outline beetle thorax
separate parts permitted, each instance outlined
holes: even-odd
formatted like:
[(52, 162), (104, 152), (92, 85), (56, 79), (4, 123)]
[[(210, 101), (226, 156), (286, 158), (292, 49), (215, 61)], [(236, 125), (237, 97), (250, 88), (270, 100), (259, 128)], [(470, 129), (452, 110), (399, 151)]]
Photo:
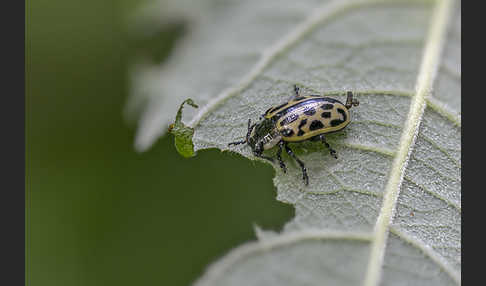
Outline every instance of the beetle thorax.
[(275, 130), (273, 130), (273, 131), (262, 138), (263, 148), (265, 150), (271, 149), (273, 147), (282, 139), (281, 135)]

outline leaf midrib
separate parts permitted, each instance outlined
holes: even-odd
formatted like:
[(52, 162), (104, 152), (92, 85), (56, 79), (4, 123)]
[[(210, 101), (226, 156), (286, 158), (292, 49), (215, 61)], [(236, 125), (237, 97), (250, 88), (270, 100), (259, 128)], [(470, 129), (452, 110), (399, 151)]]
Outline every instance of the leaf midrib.
[[(398, 199), (400, 189), (408, 162), (408, 159), (413, 149), (419, 128), (426, 105), (426, 97), (430, 94), (439, 65), (442, 52), (444, 46), (447, 28), (450, 21), (453, 3), (452, 0), (437, 1), (431, 21), (430, 29), (427, 37), (422, 60), (416, 84), (416, 93), (412, 100), (408, 116), (401, 136), (399, 148), (393, 163), (386, 186), (381, 210), (378, 216), (374, 231), (374, 236), (371, 247), (371, 252), (364, 286), (374, 286), (380, 283), (382, 268), (384, 259), (387, 240), (390, 228)], [(459, 273), (447, 271), (454, 281), (460, 285)]]

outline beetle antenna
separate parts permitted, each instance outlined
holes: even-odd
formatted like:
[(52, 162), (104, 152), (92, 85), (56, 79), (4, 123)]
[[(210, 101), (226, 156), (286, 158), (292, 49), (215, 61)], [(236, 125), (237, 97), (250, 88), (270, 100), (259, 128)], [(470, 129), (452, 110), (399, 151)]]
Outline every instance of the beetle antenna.
[(351, 109), (352, 106), (357, 106), (359, 105), (359, 101), (357, 99), (353, 99), (353, 93), (350, 91), (348, 91), (347, 94), (347, 98), (345, 106), (347, 109)]
[(250, 125), (251, 123), (251, 119), (249, 119), (248, 122), (248, 129), (246, 137), (246, 143), (250, 142), (249, 141), (249, 138), (252, 130), (256, 124)]
[(249, 119), (248, 124), (248, 129), (246, 137), (246, 140), (238, 141), (229, 143), (228, 146), (235, 145), (243, 144), (248, 143), (251, 132), (253, 128), (256, 124), (250, 125), (251, 123), (251, 119)]

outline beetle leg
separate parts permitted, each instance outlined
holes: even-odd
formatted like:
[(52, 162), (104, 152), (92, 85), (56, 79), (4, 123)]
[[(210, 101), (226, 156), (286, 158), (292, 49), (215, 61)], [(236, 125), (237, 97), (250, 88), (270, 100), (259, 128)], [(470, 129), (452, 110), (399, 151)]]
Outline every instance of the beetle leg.
[(353, 99), (353, 93), (351, 91), (347, 91), (347, 98), (345, 106), (347, 109), (351, 109), (353, 105), (354, 106), (358, 106), (359, 105), (359, 101), (357, 99)]
[(286, 166), (283, 161), (281, 157), (281, 154), (284, 146), (284, 142), (282, 141), (281, 140), (278, 144), (279, 146), (279, 150), (277, 152), (277, 158), (279, 162), (279, 164), (284, 173), (287, 171)]
[(288, 100), (288, 101), (292, 101), (296, 98), (300, 96), (299, 94), (301, 93), (299, 92), (300, 90), (298, 86), (294, 84), (294, 89), (295, 95), (292, 95)]
[(308, 183), (308, 178), (307, 171), (303, 162), (299, 159), (296, 156), (291, 149), (285, 142), (284, 144), (284, 148), (285, 146), (286, 151), (300, 166), (302, 170), (304, 183), (307, 187)]
[(239, 141), (228, 143), (228, 146), (235, 145), (243, 144), (246, 143), (246, 140), (242, 140), (244, 141)]
[(331, 156), (332, 156), (336, 159), (338, 158), (337, 155), (336, 151), (333, 149), (331, 147), (326, 141), (325, 136), (326, 135), (323, 134), (319, 135), (319, 138), (324, 145), (329, 149)]

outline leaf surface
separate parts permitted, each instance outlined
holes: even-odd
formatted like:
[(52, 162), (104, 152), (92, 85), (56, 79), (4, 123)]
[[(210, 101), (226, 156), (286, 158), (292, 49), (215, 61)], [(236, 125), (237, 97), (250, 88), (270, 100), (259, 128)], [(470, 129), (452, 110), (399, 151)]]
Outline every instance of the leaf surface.
[[(149, 91), (150, 106), (143, 114), (137, 140), (139, 149), (145, 149), (161, 134), (173, 113), (183, 99), (191, 97), (202, 107), (196, 111), (184, 112), (183, 118), (194, 131), (194, 150), (213, 148), (228, 150), (227, 143), (242, 139), (246, 133), (248, 119), (256, 120), (266, 110), (285, 101), (292, 96), (294, 83), (302, 86), (301, 93), (330, 95), (342, 101), (346, 90), (355, 91), (361, 104), (351, 109), (352, 122), (345, 130), (326, 136), (329, 143), (338, 152), (339, 160), (334, 159), (322, 144), (311, 142), (290, 145), (306, 165), (310, 181), (307, 187), (302, 184), (300, 169), (287, 155), (283, 157), (289, 169), (286, 175), (275, 164), (277, 199), (295, 206), (297, 215), (279, 233), (257, 230), (258, 240), (237, 247), (207, 269), (195, 285), (324, 285), (370, 285), (460, 285), (461, 249), (461, 67), (461, 9), (459, 1), (300, 1), (296, 4), (292, 1), (244, 1), (210, 2), (208, 6), (215, 5), (176, 52), (167, 66), (146, 68), (137, 85)], [(251, 159), (256, 159), (245, 145), (230, 148)]]

